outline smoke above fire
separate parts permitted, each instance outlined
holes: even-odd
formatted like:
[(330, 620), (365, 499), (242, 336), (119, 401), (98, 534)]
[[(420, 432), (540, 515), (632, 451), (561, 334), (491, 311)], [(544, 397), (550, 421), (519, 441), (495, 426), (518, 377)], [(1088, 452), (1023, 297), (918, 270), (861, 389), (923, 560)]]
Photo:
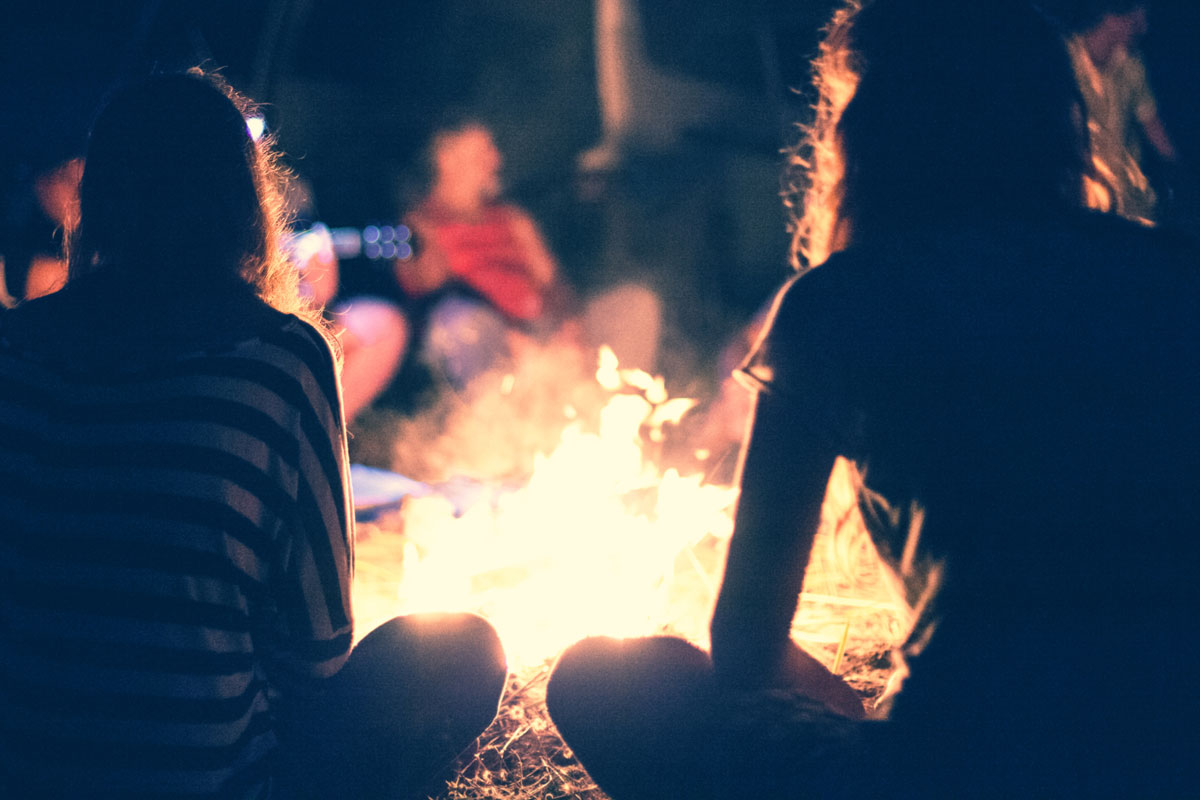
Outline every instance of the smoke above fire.
[[(354, 603), (359, 636), (394, 615), (426, 611), (470, 611), (487, 617), (500, 633), (514, 671), (542, 666), (568, 645), (587, 635), (636, 636), (670, 632), (706, 648), (710, 617), (719, 582), (737, 494), (735, 487), (710, 480), (702, 459), (680, 459), (669, 445), (680, 421), (697, 405), (696, 400), (669, 397), (661, 378), (620, 368), (610, 350), (602, 349), (594, 363), (550, 348), (527, 352), (511, 371), (493, 377), (439, 408), (395, 425), (393, 469), (413, 482), (403, 499), (359, 527)], [(880, 697), (896, 669), (887, 656), (911, 631), (913, 613), (897, 580), (879, 558), (857, 512), (849, 466), (841, 462), (834, 473), (793, 631), (795, 640), (871, 698)]]

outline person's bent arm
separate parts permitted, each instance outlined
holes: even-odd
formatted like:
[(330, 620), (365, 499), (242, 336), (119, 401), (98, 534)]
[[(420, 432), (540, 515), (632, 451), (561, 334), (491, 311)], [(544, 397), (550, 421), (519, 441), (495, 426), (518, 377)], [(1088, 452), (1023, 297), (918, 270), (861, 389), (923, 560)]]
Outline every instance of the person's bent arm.
[(353, 575), (353, 512), (350, 501), (346, 443), (333, 357), (323, 337), (308, 325), (295, 325), (285, 344), (306, 365), (316, 369), (296, 368), (293, 394), (297, 399), (295, 426), (297, 447), (294, 501), (279, 531), (272, 587), (274, 611), (268, 669), (283, 720), (301, 710), (305, 702), (322, 691), (326, 680), (336, 674), (350, 654), (353, 632), (350, 588)]
[(1163, 160), (1172, 163), (1178, 160), (1177, 152), (1164, 124), (1158, 116), (1156, 114), (1140, 120), (1146, 138)]
[(863, 716), (862, 702), (854, 691), (791, 641), (790, 630), (820, 517), (826, 486), (838, 452), (829, 438), (816, 431), (811, 422), (797, 416), (795, 406), (768, 392), (759, 392), (740, 467), (740, 496), (722, 584), (711, 627), (712, 654), (718, 680), (724, 688), (734, 691), (779, 688), (795, 690), (819, 700), (837, 712), (856, 718)]
[(540, 286), (548, 286), (557, 280), (558, 270), (557, 263), (535, 221), (525, 212), (514, 207), (509, 209), (513, 234), (524, 251), (525, 261), (529, 277)]
[(394, 273), (398, 284), (410, 296), (419, 297), (438, 290), (452, 279), (453, 273), (446, 252), (438, 243), (432, 225), (421, 215), (415, 214), (408, 220), (408, 226), (420, 239), (412, 258), (394, 261)]
[(301, 235), (305, 244), (297, 248), (296, 258), (301, 280), (301, 290), (315, 308), (325, 308), (336, 297), (340, 281), (340, 266), (329, 231), (322, 227)]

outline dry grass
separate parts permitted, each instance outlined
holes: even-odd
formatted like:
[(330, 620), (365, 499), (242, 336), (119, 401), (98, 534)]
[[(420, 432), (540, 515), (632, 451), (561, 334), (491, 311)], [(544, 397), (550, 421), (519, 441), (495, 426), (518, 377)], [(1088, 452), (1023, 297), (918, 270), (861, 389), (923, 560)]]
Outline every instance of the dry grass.
[[(387, 466), (410, 477), (435, 483), (465, 475), (485, 486), (517, 484), (528, 475), (533, 453), (551, 450), (566, 423), (563, 411), (586, 421), (607, 399), (589, 375), (592, 366), (565, 352), (549, 349), (530, 353), (510, 379), (494, 383), (490, 391), (447, 397), (443, 403), (414, 418), (376, 416), (360, 436), (380, 438), (375, 449), (392, 450)], [(796, 640), (826, 666), (833, 667), (844, 641), (846, 647), (837, 670), (871, 707), (882, 695), (893, 669), (890, 648), (904, 633), (906, 608), (881, 566), (846, 486), (831, 484), (826, 511), (793, 630)], [(545, 690), (550, 667), (548, 662), (511, 673), (497, 718), (459, 763), (436, 800), (548, 800), (552, 798), (606, 799), (560, 737), (545, 709)], [(354, 601), (363, 631), (393, 615), (397, 588), (404, 576), (404, 516), (400, 512), (360, 526)], [(704, 632), (724, 556), (724, 541), (711, 536), (678, 557), (669, 618), (662, 621), (663, 631), (694, 640)]]
[[(598, 788), (559, 735), (548, 715), (545, 705), (545, 689), (550, 667), (549, 662), (522, 675), (510, 675), (498, 716), (477, 741), (475, 747), (457, 763), (442, 792), (429, 800), (593, 800), (608, 800), (608, 795)], [(868, 706), (882, 693), (891, 667), (886, 652), (848, 654), (844, 672), (849, 683), (859, 690)]]
[(447, 782), (445, 791), (437, 796), (436, 800), (553, 800), (557, 798), (579, 798), (583, 800), (607, 800), (607, 795), (597, 788), (555, 729), (545, 708), (545, 689), (550, 667), (548, 663), (521, 675), (511, 675), (496, 719), (478, 740), (474, 752), (465, 757), (455, 766), (456, 772)]

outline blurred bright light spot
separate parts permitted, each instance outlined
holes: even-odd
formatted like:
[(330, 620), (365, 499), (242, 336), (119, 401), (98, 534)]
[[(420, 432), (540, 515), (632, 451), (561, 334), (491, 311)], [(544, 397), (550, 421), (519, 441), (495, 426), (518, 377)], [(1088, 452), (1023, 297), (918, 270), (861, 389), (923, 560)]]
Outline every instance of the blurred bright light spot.
[(254, 141), (258, 141), (264, 133), (266, 128), (266, 120), (261, 116), (253, 116), (246, 119), (246, 126), (251, 137)]

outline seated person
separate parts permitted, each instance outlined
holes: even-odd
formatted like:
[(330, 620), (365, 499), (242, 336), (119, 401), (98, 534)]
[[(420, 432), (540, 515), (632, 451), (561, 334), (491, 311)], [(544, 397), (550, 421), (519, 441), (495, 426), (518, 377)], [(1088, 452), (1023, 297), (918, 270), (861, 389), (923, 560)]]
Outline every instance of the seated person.
[[(1191, 610), (1197, 603), (1196, 487), (1200, 481), (1200, 259), (1192, 244), (1170, 233), (1083, 209), (1083, 179), (1090, 163), (1079, 97), (1064, 40), (1038, 9), (1023, 0), (848, 0), (833, 18), (816, 65), (817, 118), (796, 165), (807, 170), (807, 196), (794, 247), (802, 274), (781, 288), (762, 337), (739, 371), (756, 395), (742, 457), (734, 529), (711, 625), (711, 655), (677, 638), (585, 639), (562, 654), (547, 687), (547, 704), (554, 723), (595, 780), (613, 799), (663, 797), (1180, 797), (1194, 793), (1197, 647)], [(909, 671), (891, 706), (867, 709), (852, 688), (793, 642), (790, 632), (832, 468), (840, 456), (856, 464), (860, 506), (874, 540), (906, 586), (933, 587), (893, 662)]]
[(391, 797), (415, 795), (491, 722), (506, 678), (504, 655), (493, 628), (479, 616), (439, 615), (395, 618), (371, 632), (357, 646), (350, 600), (354, 535), (336, 360), (322, 324), (298, 292), (297, 271), (282, 253), (273, 152), (248, 134), (245, 100), (216, 79), (196, 71), (152, 77), (117, 91), (95, 120), (82, 177), (79, 227), (69, 236), (68, 283), (63, 290), (0, 312), (0, 587), (0, 797)]
[(1111, 210), (1132, 219), (1158, 220), (1158, 199), (1143, 158), (1143, 142), (1148, 143), (1161, 163), (1173, 163), (1177, 157), (1176, 150), (1158, 113), (1158, 109), (1137, 44), (1148, 28), (1148, 9), (1145, 0), (1088, 0), (1076, 4), (1078, 12), (1067, 15), (1071, 32), (1068, 45), (1088, 116), (1091, 147), (1100, 174), (1111, 195)]
[(479, 122), (467, 120), (446, 125), (433, 134), (427, 157), (431, 180), (428, 192), (404, 220), (414, 233), (415, 256), (395, 262), (396, 280), (405, 293), (425, 305), (425, 329), (419, 346), (426, 361), (454, 387), (463, 388), (473, 379), (510, 356), (513, 336), (572, 336), (585, 346), (610, 345), (624, 366), (654, 370), (661, 313), (657, 297), (647, 289), (631, 285), (615, 286), (579, 304), (559, 273), (559, 267), (535, 221), (522, 208), (501, 199), (501, 155), (489, 130)]
[(0, 251), (0, 305), (13, 306), (19, 301), (44, 296), (62, 288), (66, 281), (66, 266), (63, 244), (64, 233), (73, 226), (78, 215), (79, 197), (79, 181), (83, 166), (82, 158), (76, 157), (59, 162), (37, 173), (29, 186), (19, 187), (15, 195), (6, 199), (12, 206), (7, 216), (9, 222)]
[(329, 231), (317, 223), (311, 189), (303, 179), (296, 179), (288, 194), (287, 203), (295, 228), (314, 226), (291, 236), (289, 251), (300, 272), (302, 292), (317, 309), (323, 309), (341, 346), (342, 356), (342, 393), (346, 423), (352, 428), (360, 412), (372, 404), (388, 387), (399, 372), (407, 352), (410, 333), (407, 317), (396, 303), (386, 298), (368, 295), (338, 296), (341, 280), (341, 267)]

